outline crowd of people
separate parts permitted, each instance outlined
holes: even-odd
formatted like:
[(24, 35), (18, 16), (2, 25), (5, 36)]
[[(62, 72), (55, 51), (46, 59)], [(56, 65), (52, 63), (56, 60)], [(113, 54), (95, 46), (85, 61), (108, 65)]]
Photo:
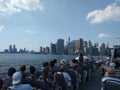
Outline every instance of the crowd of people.
[(67, 61), (64, 59), (63, 59), (59, 62), (55, 59), (52, 60), (48, 62), (44, 62), (42, 66), (41, 70), (35, 70), (37, 69), (33, 66), (30, 66), (29, 69), (29, 71), (26, 70), (26, 65), (19, 66), (21, 67), (17, 71), (15, 67), (10, 67), (7, 74), (4, 78), (0, 79), (0, 90), (36, 90), (40, 89), (45, 90), (54, 90), (58, 89), (65, 90), (77, 90), (77, 84), (81, 84), (79, 83), (85, 84), (86, 80), (90, 79), (89, 78), (90, 69), (92, 72), (92, 64), (93, 63), (89, 62), (88, 58), (83, 58), (82, 54), (81, 56), (80, 54), (79, 58), (75, 58), (69, 61)]
[[(33, 66), (30, 66), (28, 72), (26, 69), (26, 65), (19, 66), (21, 67), (17, 71), (15, 67), (10, 67), (7, 74), (4, 78), (0, 78), (0, 90), (78, 90), (80, 84), (85, 85), (87, 81), (91, 79), (92, 72), (94, 71), (94, 58), (91, 57), (90, 58), (86, 57), (86, 58), (81, 55), (83, 54), (80, 54), (79, 57), (75, 58), (71, 60), (67, 61), (64, 59), (63, 59), (59, 62), (55, 59), (52, 60), (48, 62), (44, 62), (42, 65), (42, 68), (39, 70), (35, 70), (37, 69)], [(106, 62), (100, 65), (100, 72), (103, 76), (102, 80), (101, 78), (102, 90), (114, 90), (112, 89), (107, 89), (109, 88), (109, 84), (114, 88), (114, 86), (119, 89), (114, 89), (115, 90), (120, 90), (120, 68), (120, 63), (116, 61), (114, 62), (116, 63), (110, 63), (110, 60), (106, 60)], [(111, 83), (114, 85), (113, 87), (111, 84)], [(91, 58), (91, 60), (89, 59)]]
[(101, 90), (120, 90), (120, 59), (119, 61), (117, 57), (114, 61), (110, 61), (110, 58), (105, 58), (108, 60), (104, 61), (106, 62), (102, 64), (100, 68), (101, 75), (103, 75), (103, 77), (101, 81), (101, 83), (103, 87), (102, 86)]

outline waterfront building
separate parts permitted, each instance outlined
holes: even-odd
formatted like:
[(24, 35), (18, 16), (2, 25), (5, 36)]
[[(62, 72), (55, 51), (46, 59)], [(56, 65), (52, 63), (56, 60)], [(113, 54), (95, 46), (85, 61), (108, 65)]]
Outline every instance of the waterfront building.
[(58, 39), (56, 45), (56, 54), (64, 54), (64, 39)]
[(38, 52), (42, 53), (42, 46), (40, 46), (40, 51)]
[(83, 49), (84, 47), (83, 54), (86, 55), (87, 55), (88, 43), (87, 41), (83, 41)]
[(105, 50), (106, 52), (105, 45), (103, 42), (102, 45), (100, 47), (100, 55), (105, 56)]
[(8, 49), (4, 49), (4, 52), (7, 53), (10, 51)]
[(81, 38), (77, 40), (75, 40), (75, 54), (82, 53), (83, 53), (84, 48), (83, 47), (83, 39)]
[(45, 47), (45, 54), (48, 54), (49, 52), (49, 47)]
[(70, 42), (69, 41), (68, 48), (68, 54), (71, 55), (75, 54), (75, 40), (74, 40)]
[(13, 45), (13, 50), (12, 51), (13, 53), (17, 53), (17, 50), (16, 45)]
[(56, 54), (56, 44), (51, 43), (50, 46), (50, 53), (52, 54)]
[(93, 55), (93, 48), (91, 47), (90, 46), (87, 50), (87, 54), (89, 55)]
[(9, 45), (9, 53), (12, 53), (12, 45)]
[(98, 48), (94, 46), (92, 49), (92, 53), (94, 54), (91, 54), (95, 56), (99, 55)]
[(89, 48), (92, 47), (92, 43), (89, 39), (88, 46)]
[(66, 44), (64, 48), (64, 52), (65, 54), (69, 54), (68, 51), (70, 44), (70, 37), (68, 37), (68, 42), (67, 40)]

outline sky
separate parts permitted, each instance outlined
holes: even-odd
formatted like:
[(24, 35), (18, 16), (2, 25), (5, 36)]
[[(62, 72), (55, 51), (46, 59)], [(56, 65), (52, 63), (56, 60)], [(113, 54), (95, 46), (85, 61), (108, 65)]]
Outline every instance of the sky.
[(50, 43), (56, 43), (57, 39), (61, 38), (65, 40), (65, 45), (69, 36), (72, 40), (76, 40), (80, 38), (81, 38), (86, 41), (90, 40), (93, 44), (98, 42), (100, 44), (109, 42), (109, 44), (111, 47), (116, 44), (120, 44), (120, 0), (0, 0), (0, 51), (2, 51), (9, 48), (9, 45), (13, 45), (15, 44), (18, 49), (22, 48), (26, 48), (30, 50), (34, 50), (38, 51), (40, 46), (47, 47), (45, 46), (50, 46)]

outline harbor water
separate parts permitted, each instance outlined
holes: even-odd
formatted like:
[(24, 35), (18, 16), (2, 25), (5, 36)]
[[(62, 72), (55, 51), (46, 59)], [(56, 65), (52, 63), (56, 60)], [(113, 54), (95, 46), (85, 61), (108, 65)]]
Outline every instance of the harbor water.
[(42, 66), (42, 63), (46, 61), (51, 61), (49, 60), (57, 59), (58, 63), (61, 59), (66, 59), (66, 61), (68, 61), (76, 57), (76, 55), (50, 55), (36, 54), (15, 54), (11, 53), (7, 54), (3, 53), (5, 54), (0, 54), (0, 76), (3, 77), (3, 75), (7, 74), (8, 68), (11, 67), (15, 67), (18, 71), (20, 67), (20, 66), (24, 64), (27, 66), (27, 71), (30, 65), (31, 65), (35, 66), (38, 71)]

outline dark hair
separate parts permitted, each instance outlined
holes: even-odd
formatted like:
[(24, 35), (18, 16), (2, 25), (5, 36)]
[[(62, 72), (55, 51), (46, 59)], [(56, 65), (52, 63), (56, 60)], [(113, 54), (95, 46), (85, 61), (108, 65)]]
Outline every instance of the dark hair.
[(44, 62), (43, 65), (43, 67), (45, 67), (49, 65), (49, 62)]
[(50, 66), (53, 67), (55, 66), (55, 63), (52, 61), (50, 61)]
[(3, 85), (3, 81), (1, 77), (0, 80), (0, 90), (1, 90), (1, 89)]
[(30, 66), (30, 74), (34, 74), (36, 69), (35, 68), (34, 66)]
[(12, 77), (12, 76), (16, 71), (17, 70), (13, 67), (12, 67), (8, 69), (8, 76)]
[(23, 64), (20, 68), (20, 69), (23, 73), (26, 69), (26, 66), (24, 65)]
[(57, 60), (55, 59), (52, 60), (54, 61), (52, 62), (57, 63)]

